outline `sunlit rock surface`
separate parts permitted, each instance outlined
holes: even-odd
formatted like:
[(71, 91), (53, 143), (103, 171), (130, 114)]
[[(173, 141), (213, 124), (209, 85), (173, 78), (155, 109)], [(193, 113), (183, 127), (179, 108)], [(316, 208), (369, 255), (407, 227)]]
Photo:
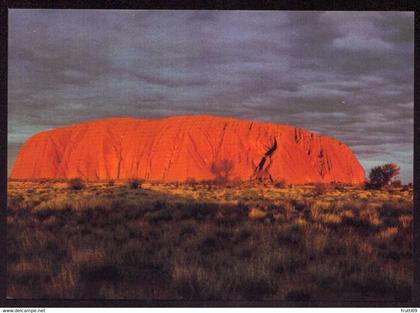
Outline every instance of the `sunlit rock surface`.
[(247, 180), (254, 179), (279, 181), (296, 184), (318, 182), (339, 182), (356, 184), (364, 182), (365, 176), (364, 170), (350, 149), (344, 144), (334, 139), (290, 126), (236, 119), (202, 115), (175, 116), (158, 120), (148, 120), (133, 118), (115, 118), (91, 121), (38, 133), (31, 137), (23, 146), (18, 155), (10, 177), (21, 179), (54, 178), (67, 178), (80, 177), (87, 180), (140, 178), (148, 180), (164, 181), (205, 180), (223, 177), (233, 180)]

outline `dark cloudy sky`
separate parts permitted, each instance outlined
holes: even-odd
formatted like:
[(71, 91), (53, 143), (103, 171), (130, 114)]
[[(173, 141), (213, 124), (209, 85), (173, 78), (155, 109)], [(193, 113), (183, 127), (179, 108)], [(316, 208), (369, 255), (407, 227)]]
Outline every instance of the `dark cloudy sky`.
[(71, 10), (9, 10), (9, 72), (8, 81), (9, 117), (8, 154), (10, 167), (21, 144), (30, 136), (38, 131), (87, 120), (116, 116), (128, 116), (154, 118), (177, 114), (211, 114), (290, 124), (335, 137), (352, 147), (367, 172), (372, 166), (386, 162), (397, 162), (402, 168), (401, 176), (405, 182), (412, 181), (413, 143), (414, 15), (409, 12), (323, 12), (227, 11), (125, 11)]

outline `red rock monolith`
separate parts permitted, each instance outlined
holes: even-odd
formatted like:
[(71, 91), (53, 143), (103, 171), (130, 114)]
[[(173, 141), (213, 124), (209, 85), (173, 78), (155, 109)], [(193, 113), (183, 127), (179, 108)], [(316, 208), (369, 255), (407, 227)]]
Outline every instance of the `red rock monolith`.
[(244, 120), (203, 115), (175, 116), (158, 120), (149, 120), (133, 118), (114, 118), (92, 121), (41, 132), (31, 137), (21, 148), (9, 177), (17, 179), (66, 178), (80, 177), (87, 180), (139, 178), (160, 181), (211, 180), (217, 178), (236, 180), (263, 179), (298, 184), (320, 182), (338, 182), (356, 184), (364, 182), (365, 178), (364, 170), (350, 149), (344, 144), (334, 139), (290, 126)]

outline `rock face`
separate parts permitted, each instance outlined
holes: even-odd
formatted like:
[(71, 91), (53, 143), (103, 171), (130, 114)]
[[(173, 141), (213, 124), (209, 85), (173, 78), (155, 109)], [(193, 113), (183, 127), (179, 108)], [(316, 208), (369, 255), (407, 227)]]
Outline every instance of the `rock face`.
[(148, 120), (132, 118), (115, 118), (92, 121), (38, 133), (31, 137), (21, 148), (10, 176), (16, 179), (65, 178), (81, 177), (87, 180), (142, 178), (148, 180), (165, 181), (204, 180), (220, 178), (247, 180), (252, 179), (283, 180), (288, 183), (297, 184), (317, 182), (339, 182), (356, 184), (364, 182), (365, 176), (364, 170), (349, 148), (337, 140), (315, 134), (305, 130), (289, 126), (210, 116), (196, 115), (194, 116), (176, 116), (158, 120)]

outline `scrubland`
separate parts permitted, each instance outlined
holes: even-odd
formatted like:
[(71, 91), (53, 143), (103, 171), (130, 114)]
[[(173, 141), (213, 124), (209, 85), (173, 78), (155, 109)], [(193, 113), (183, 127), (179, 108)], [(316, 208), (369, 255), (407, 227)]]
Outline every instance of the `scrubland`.
[(392, 301), (406, 301), (410, 300), (413, 273), (412, 248), (412, 187), (391, 188), (386, 190), (365, 190), (361, 187), (330, 185), (285, 186), (281, 184), (258, 185), (254, 184), (174, 183), (170, 184), (144, 183), (137, 186), (126, 182), (106, 182), (88, 183), (77, 190), (70, 189), (67, 182), (41, 181), (35, 182), (9, 181), (7, 216), (7, 295), (12, 298), (73, 299), (255, 300), (318, 301), (322, 300), (349, 301), (365, 300)]

